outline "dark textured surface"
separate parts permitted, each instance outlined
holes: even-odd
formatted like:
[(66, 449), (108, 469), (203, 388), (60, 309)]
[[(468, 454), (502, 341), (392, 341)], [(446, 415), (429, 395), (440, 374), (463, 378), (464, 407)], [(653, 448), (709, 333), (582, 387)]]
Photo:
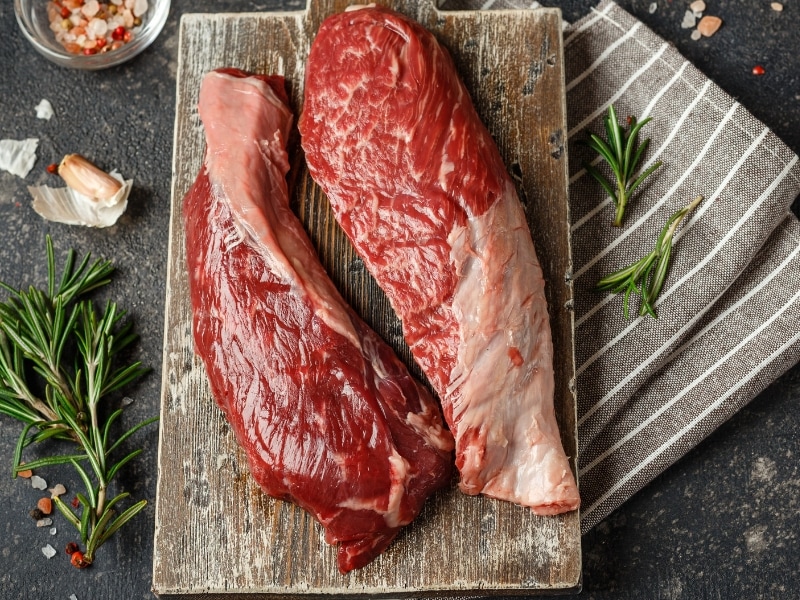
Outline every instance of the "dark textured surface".
[[(112, 259), (120, 270), (109, 293), (133, 316), (142, 338), (136, 354), (154, 371), (127, 394), (136, 400), (125, 416), (128, 425), (158, 412), (175, 88), (178, 20), (182, 12), (296, 9), (303, 3), (195, 1), (174, 4), (164, 33), (148, 51), (124, 66), (98, 73), (79, 73), (52, 65), (35, 53), (18, 31), (10, 1), (0, 4), (0, 138), (40, 137), (39, 159), (26, 180), (0, 172), (0, 279), (18, 285), (44, 283), (44, 235), (52, 233), (60, 257), (69, 246)], [(584, 598), (800, 598), (800, 468), (796, 465), (800, 450), (800, 367), (795, 367), (685, 458), (584, 538)], [(767, 2), (707, 1), (708, 13), (722, 17), (724, 25), (714, 38), (693, 42), (679, 24), (688, 2), (658, 0), (657, 12), (649, 14), (650, 0), (620, 3), (684, 53), (692, 62), (775, 131), (797, 153), (800, 146), (800, 3), (786, 0), (783, 13), (774, 13)], [(100, 551), (93, 568), (82, 572), (70, 567), (62, 548), (75, 537), (61, 517), (55, 517), (56, 535), (37, 527), (27, 514), (41, 494), (26, 482), (0, 474), (0, 599), (69, 599), (150, 598), (153, 512), (150, 508)], [(128, 211), (115, 227), (101, 231), (46, 223), (32, 211), (26, 185), (58, 182), (45, 172), (46, 165), (75, 150), (136, 180)], [(157, 433), (153, 426), (128, 443), (146, 448), (119, 483), (135, 497), (154, 498)], [(20, 426), (6, 417), (0, 418), (0, 473), (6, 473)], [(566, 20), (575, 20), (589, 10), (592, 1), (560, 2)], [(74, 475), (68, 469), (42, 471), (49, 483), (77, 487)], [(49, 122), (36, 119), (34, 108), (42, 97), (51, 100), (57, 115)], [(47, 561), (39, 548), (50, 542), (60, 554)], [(754, 78), (750, 68), (761, 63), (767, 74)]]

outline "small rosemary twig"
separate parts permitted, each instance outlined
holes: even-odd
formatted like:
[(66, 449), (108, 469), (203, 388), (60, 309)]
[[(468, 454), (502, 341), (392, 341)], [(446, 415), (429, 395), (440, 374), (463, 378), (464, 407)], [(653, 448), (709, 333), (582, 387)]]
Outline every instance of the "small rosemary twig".
[(703, 199), (703, 195), (699, 195), (688, 205), (671, 216), (663, 228), (659, 236), (654, 249), (644, 257), (636, 262), (605, 277), (596, 284), (596, 289), (600, 291), (609, 291), (616, 294), (624, 291), (623, 312), (626, 319), (629, 314), (628, 308), (630, 295), (635, 292), (641, 294), (641, 302), (639, 314), (643, 316), (647, 314), (657, 319), (654, 307), (655, 301), (663, 286), (667, 273), (671, 256), (673, 238), (676, 230), (683, 218), (695, 209)]
[[(142, 452), (139, 448), (120, 459), (112, 457), (122, 442), (143, 427), (157, 420), (152, 418), (132, 427), (114, 441), (110, 437), (111, 426), (122, 414), (121, 408), (104, 417), (99, 406), (107, 396), (142, 376), (147, 370), (138, 362), (125, 366), (116, 366), (118, 355), (136, 340), (131, 323), (122, 324), (125, 313), (118, 310), (116, 304), (108, 302), (100, 315), (91, 300), (80, 298), (91, 291), (109, 283), (113, 267), (109, 261), (98, 260), (90, 265), (88, 254), (76, 268), (74, 251), (69, 252), (61, 279), (57, 281), (52, 239), (47, 235), (48, 286), (46, 291), (32, 288), (18, 290), (0, 281), (0, 286), (12, 296), (0, 306), (0, 411), (25, 423), (14, 454), (13, 475), (25, 470), (68, 463), (73, 465), (85, 486), (85, 492), (75, 494), (82, 508), (78, 513), (57, 497), (52, 498), (56, 507), (79, 531), (87, 552), (72, 556), (72, 564), (81, 567), (90, 566), (96, 551), (113, 533), (144, 508), (146, 500), (135, 503), (117, 515), (117, 503), (129, 496), (126, 492), (107, 499), (109, 485), (122, 467)], [(77, 444), (79, 451), (47, 456), (21, 464), (22, 454), (26, 447), (48, 439), (59, 439)]]
[(613, 226), (621, 226), (627, 204), (634, 191), (648, 176), (662, 165), (661, 161), (656, 162), (635, 178), (637, 168), (650, 142), (649, 138), (644, 140), (640, 146), (636, 148), (638, 134), (642, 127), (652, 119), (649, 117), (637, 122), (635, 117), (628, 117), (628, 130), (623, 130), (618, 121), (615, 108), (611, 104), (604, 119), (604, 125), (608, 138), (608, 142), (594, 134), (590, 134), (587, 145), (598, 153), (609, 164), (616, 180), (616, 189), (592, 164), (584, 163), (585, 170), (600, 183), (612, 199), (616, 207)]

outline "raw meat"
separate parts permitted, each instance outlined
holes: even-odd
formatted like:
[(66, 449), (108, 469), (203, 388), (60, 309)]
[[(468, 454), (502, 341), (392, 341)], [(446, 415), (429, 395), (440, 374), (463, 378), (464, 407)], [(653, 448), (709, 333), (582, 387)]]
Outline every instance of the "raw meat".
[(311, 175), (328, 195), (336, 217), (403, 322), (405, 339), (442, 401), (445, 417), (456, 438), (456, 462), (461, 475), (460, 487), (466, 494), (484, 494), (530, 507), (538, 514), (557, 514), (579, 507), (578, 489), (560, 440), (553, 404), (552, 344), (542, 274), (521, 205), (493, 140), (481, 122), (447, 52), (423, 27), (388, 9), (366, 7), (332, 16), (323, 23), (314, 41), (307, 64), (304, 107), (298, 126)]
[(239, 71), (225, 70), (208, 73), (201, 86), (199, 108), (207, 143), (205, 164), (183, 202), (195, 348), (205, 365), (214, 397), (246, 452), (253, 477), (270, 496), (293, 501), (313, 515), (324, 528), (326, 541), (338, 546), (338, 565), (342, 573), (363, 566), (385, 549), (401, 528), (417, 516), (427, 496), (450, 481), (453, 442), (434, 399), (410, 375), (391, 349), (347, 306), (324, 271), (298, 219), (290, 211), (286, 177), (289, 167), (286, 145), (293, 120), (281, 77), (249, 76)]

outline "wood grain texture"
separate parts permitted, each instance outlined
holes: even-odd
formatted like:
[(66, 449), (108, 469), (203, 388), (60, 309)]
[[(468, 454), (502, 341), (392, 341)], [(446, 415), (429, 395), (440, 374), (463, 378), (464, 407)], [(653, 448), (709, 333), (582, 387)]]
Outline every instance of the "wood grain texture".
[[(313, 1), (306, 12), (226, 15), (185, 15), (181, 21), (166, 311), (153, 588), (160, 597), (261, 597), (268, 593), (283, 597), (503, 595), (573, 590), (580, 586), (581, 562), (578, 512), (542, 518), (523, 508), (487, 498), (464, 496), (453, 486), (430, 499), (421, 514), (373, 564), (344, 576), (337, 572), (335, 550), (324, 542), (322, 529), (301, 509), (266, 496), (250, 478), (245, 458), (211, 396), (201, 361), (194, 355), (181, 204), (203, 162), (204, 140), (196, 108), (200, 82), (206, 71), (224, 66), (286, 75), (296, 115), (301, 108), (304, 61), (319, 22), (348, 3), (331, 0)], [(397, 1), (389, 4), (429, 27), (450, 52), (520, 191), (546, 278), (556, 357), (556, 410), (566, 450), (575, 472), (576, 441), (571, 266), (568, 228), (566, 135), (560, 11), (553, 9), (530, 11), (440, 12), (427, 3)], [(416, 375), (422, 377), (403, 341), (401, 327), (383, 295), (336, 224), (325, 198), (307, 175), (300, 152), (295, 151), (293, 205), (335, 283), (359, 314), (394, 347)]]

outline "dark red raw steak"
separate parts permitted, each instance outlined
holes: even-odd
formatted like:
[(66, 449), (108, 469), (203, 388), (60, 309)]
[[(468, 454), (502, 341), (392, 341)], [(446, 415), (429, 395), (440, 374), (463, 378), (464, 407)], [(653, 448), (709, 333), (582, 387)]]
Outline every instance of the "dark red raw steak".
[(456, 439), (456, 462), (461, 475), (461, 489), (468, 494), (482, 493), (528, 506), (541, 515), (571, 511), (579, 506), (578, 489), (562, 446), (553, 406), (553, 351), (542, 273), (518, 196), (492, 138), (480, 120), (450, 58), (429, 32), (396, 12), (368, 6), (336, 15), (324, 21), (313, 43), (306, 67), (305, 100), (299, 126), (310, 173), (329, 197), (335, 216), (401, 319), (408, 345), (442, 400), (445, 416)]
[(286, 177), (289, 167), (286, 145), (292, 122), (282, 77), (250, 76), (234, 69), (209, 72), (201, 86), (199, 109), (207, 140), (206, 161), (183, 204), (196, 353), (203, 359), (213, 395), (247, 454), (252, 476), (269, 495), (292, 501), (308, 511), (325, 529), (326, 542), (339, 545), (337, 562), (342, 573), (365, 565), (386, 548), (399, 530), (418, 514), (427, 496), (450, 481), (453, 442), (433, 398), (412, 378), (393, 352), (345, 303), (323, 269), (297, 217), (290, 211)]

